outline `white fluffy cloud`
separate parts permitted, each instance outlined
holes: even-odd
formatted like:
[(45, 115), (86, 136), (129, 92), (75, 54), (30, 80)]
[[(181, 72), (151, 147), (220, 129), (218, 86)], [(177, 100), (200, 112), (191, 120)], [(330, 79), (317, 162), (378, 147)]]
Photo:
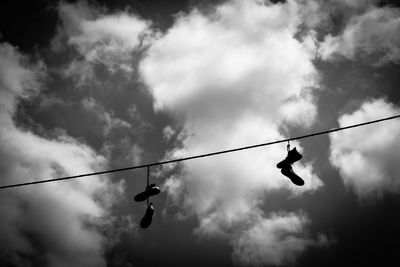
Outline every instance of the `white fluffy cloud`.
[[(311, 88), (317, 87), (317, 73), (312, 63), (313, 55), (309, 41), (305, 44), (294, 38), (299, 21), (297, 4), (292, 0), (285, 4), (272, 5), (259, 0), (243, 1), (235, 0), (219, 6), (207, 15), (197, 10), (179, 16), (171, 29), (152, 44), (140, 66), (140, 71), (154, 98), (155, 110), (170, 112), (183, 129), (178, 136), (181, 145), (168, 153), (168, 157), (181, 157), (284, 138), (278, 129), (283, 123), (312, 124), (317, 114)], [(278, 190), (289, 190), (295, 195), (318, 189), (322, 184), (309, 164), (299, 163), (294, 167), (306, 181), (305, 187), (296, 187), (274, 167), (286, 154), (285, 146), (272, 146), (263, 148), (185, 162), (181, 174), (168, 179), (165, 188), (175, 202), (180, 202), (187, 214), (195, 214), (200, 221), (196, 233), (204, 235), (225, 235), (233, 232), (240, 240), (239, 229), (256, 227), (250, 218), (260, 216), (261, 212), (258, 208), (265, 193)], [(282, 254), (292, 252), (283, 248)], [(283, 229), (289, 236), (291, 231)]]
[(337, 36), (326, 35), (324, 42), (321, 45), (319, 50), (321, 57), (325, 60), (334, 58), (339, 55), (351, 60), (361, 57), (378, 65), (384, 64), (388, 62), (393, 62), (398, 63), (400, 59), (400, 8), (395, 8), (386, 7), (384, 8), (371, 8), (366, 12), (361, 15), (353, 17), (346, 26), (342, 33)]
[(313, 239), (308, 237), (304, 230), (309, 221), (305, 215), (298, 213), (273, 213), (267, 218), (259, 218), (258, 222), (253, 226), (245, 231), (234, 243), (233, 259), (240, 265), (253, 266), (261, 266), (272, 265), (276, 266), (284, 264), (292, 264), (298, 255), (302, 253), (307, 247), (327, 244), (326, 238), (321, 236), (317, 239)]
[[(97, 231), (95, 227), (105, 227), (109, 220), (109, 209), (122, 190), (122, 185), (111, 184), (100, 177), (93, 177), (88, 179), (39, 185), (21, 188), (3, 190), (0, 195), (0, 212), (2, 216), (0, 223), (1, 254), (6, 251), (7, 258), (0, 259), (14, 266), (27, 266), (23, 259), (32, 258), (43, 266), (106, 266), (103, 254), (107, 239)], [(0, 51), (0, 161), (1, 185), (31, 181), (33, 179), (40, 179), (70, 175), (89, 172), (105, 168), (105, 159), (97, 154), (90, 148), (67, 136), (61, 136), (56, 139), (46, 139), (36, 135), (29, 131), (20, 129), (14, 124), (13, 117), (20, 97), (27, 98), (39, 92), (40, 84), (37, 79), (42, 70), (36, 66), (28, 66), (25, 58), (9, 44), (0, 44)]]
[[(394, 120), (377, 124), (331, 134), (331, 151), (330, 160), (333, 165), (337, 167), (345, 184), (354, 190), (359, 196), (363, 197), (371, 195), (380, 195), (386, 192), (398, 193), (400, 190), (400, 168), (398, 163), (400, 159), (400, 121)], [(358, 110), (350, 114), (345, 114), (339, 118), (339, 125), (344, 126), (400, 114), (400, 109), (389, 103), (381, 99), (366, 101)]]
[(150, 22), (143, 20), (134, 14), (130, 14), (126, 12), (121, 12), (113, 14), (107, 14), (103, 11), (90, 5), (85, 1), (79, 1), (74, 4), (70, 4), (65, 2), (61, 2), (58, 7), (59, 16), (61, 20), (61, 24), (58, 29), (58, 33), (52, 42), (54, 50), (62, 50), (65, 42), (76, 49), (85, 61), (73, 61), (67, 69), (66, 74), (73, 74), (77, 75), (83, 71), (84, 77), (89, 78), (92, 74), (91, 65), (85, 64), (88, 62), (105, 64), (110, 71), (122, 70), (130, 72), (132, 68), (133, 59), (132, 55), (133, 51), (151, 39), (152, 32), (150, 29)]

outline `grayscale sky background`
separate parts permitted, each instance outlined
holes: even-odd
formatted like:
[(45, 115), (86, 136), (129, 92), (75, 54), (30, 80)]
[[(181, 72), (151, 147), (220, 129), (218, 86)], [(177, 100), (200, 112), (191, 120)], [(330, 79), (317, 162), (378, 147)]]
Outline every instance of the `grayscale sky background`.
[[(0, 185), (60, 177), (154, 162), (266, 142), (400, 114), (400, 1), (301, 0), (279, 1), (247, 0), (212, 1), (208, 0), (152, 1), (131, 0), (107, 1), (7, 1), (1, 1), (0, 17)], [(156, 210), (151, 227), (143, 231), (138, 225), (146, 209), (145, 204), (133, 202), (133, 196), (145, 189), (146, 169), (45, 184), (0, 190), (0, 266), (124, 266), (400, 266), (400, 164), (400, 119), (293, 142), (304, 158), (292, 167), (307, 183), (298, 188), (279, 172), (275, 165), (286, 156), (286, 144), (280, 144), (151, 169), (151, 181), (158, 184), (163, 193), (151, 199)]]

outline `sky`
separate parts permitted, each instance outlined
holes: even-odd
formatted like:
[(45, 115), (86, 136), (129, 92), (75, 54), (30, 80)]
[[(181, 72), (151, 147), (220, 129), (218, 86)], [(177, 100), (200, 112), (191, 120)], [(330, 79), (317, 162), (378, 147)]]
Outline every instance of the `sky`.
[[(279, 1), (257, 0), (181, 0), (177, 1), (135, 0), (52, 1), (48, 0), (18, 1), (5, 0), (0, 10), (0, 186), (151, 163), (288, 138), (383, 118), (400, 114), (400, 1), (356, 0), (295, 0)], [(400, 265), (400, 215), (400, 120), (395, 120), (290, 142), (304, 157), (292, 167), (306, 181), (304, 186), (296, 186), (275, 167), (287, 155), (285, 143), (150, 168), (150, 181), (161, 188), (161, 193), (151, 198), (155, 208), (153, 221), (149, 229), (141, 229), (139, 225), (147, 204), (134, 202), (133, 197), (146, 188), (146, 168), (43, 184), (0, 190), (0, 266), (101, 266), (122, 267), (145, 266), (394, 266)]]

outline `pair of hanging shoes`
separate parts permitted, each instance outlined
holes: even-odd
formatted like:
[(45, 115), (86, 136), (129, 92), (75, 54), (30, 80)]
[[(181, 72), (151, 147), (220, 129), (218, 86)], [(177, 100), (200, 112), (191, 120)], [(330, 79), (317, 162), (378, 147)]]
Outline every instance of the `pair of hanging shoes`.
[(136, 202), (140, 202), (144, 201), (148, 198), (152, 196), (156, 195), (160, 193), (160, 189), (155, 184), (151, 184), (147, 186), (146, 187), (145, 191), (138, 194), (134, 197), (134, 199)]
[(295, 162), (299, 161), (302, 157), (302, 156), (296, 149), (296, 148), (291, 149), (293, 150), (289, 150), (287, 157), (283, 160), (277, 164), (277, 168), (281, 169), (281, 173), (290, 179), (295, 185), (299, 186), (303, 186), (305, 182), (304, 181), (304, 180), (295, 173), (291, 165)]
[[(138, 194), (133, 199), (137, 202), (141, 202), (149, 199), (149, 197), (154, 196), (160, 193), (160, 189), (155, 185), (157, 184), (149, 184), (144, 191)], [(149, 203), (147, 207), (145, 214), (140, 223), (140, 227), (144, 229), (148, 228), (151, 224), (152, 222), (152, 218), (154, 214), (154, 208), (153, 203)]]

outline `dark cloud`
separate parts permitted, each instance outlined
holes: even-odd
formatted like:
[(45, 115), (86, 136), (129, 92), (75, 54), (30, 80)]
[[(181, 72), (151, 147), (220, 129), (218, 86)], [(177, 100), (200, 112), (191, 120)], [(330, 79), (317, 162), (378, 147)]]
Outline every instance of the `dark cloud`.
[(367, 11), (363, 14), (352, 18), (346, 26), (342, 33), (337, 36), (326, 36), (324, 41), (321, 45), (320, 50), (321, 57), (325, 60), (340, 55), (348, 59), (354, 59), (359, 57), (370, 62), (374, 65), (383, 65), (389, 62), (393, 62), (398, 63), (400, 58), (400, 40), (397, 33), (400, 31), (400, 25), (399, 21), (400, 15), (400, 10), (397, 8), (375, 8)]
[[(109, 210), (123, 190), (123, 184), (112, 184), (99, 177), (90, 180), (72, 182), (61, 185), (54, 183), (40, 187), (15, 190), (7, 190), (2, 192), (0, 210), (4, 217), (0, 225), (0, 236), (3, 241), (0, 248), (7, 255), (11, 253), (12, 257), (0, 258), (6, 264), (24, 264), (24, 257), (30, 257), (50, 266), (101, 266), (106, 264), (102, 255), (107, 239), (97, 230), (95, 226), (106, 226), (111, 218)], [(1, 96), (0, 107), (0, 120), (2, 127), (0, 134), (1, 182), (4, 185), (29, 181), (46, 177), (71, 175), (78, 172), (90, 172), (106, 167), (106, 160), (84, 144), (66, 135), (60, 135), (52, 139), (43, 138), (28, 131), (16, 127), (12, 117), (18, 104), (19, 98), (28, 99), (34, 95), (39, 94), (41, 86), (40, 77), (43, 70), (39, 65), (26, 65), (27, 58), (19, 53), (16, 49), (7, 43), (3, 43), (0, 47), (0, 92)], [(102, 195), (102, 200), (98, 200), (98, 195)]]
[(36, 49), (43, 46), (47, 46), (49, 41), (55, 33), (55, 27), (49, 27), (49, 25), (55, 25), (57, 18), (57, 14), (54, 8), (54, 1), (48, 0), (18, 1), (6, 0), (2, 2), (2, 7), (0, 11), (0, 32), (2, 32), (3, 38), (14, 45), (27, 52), (32, 52)]

